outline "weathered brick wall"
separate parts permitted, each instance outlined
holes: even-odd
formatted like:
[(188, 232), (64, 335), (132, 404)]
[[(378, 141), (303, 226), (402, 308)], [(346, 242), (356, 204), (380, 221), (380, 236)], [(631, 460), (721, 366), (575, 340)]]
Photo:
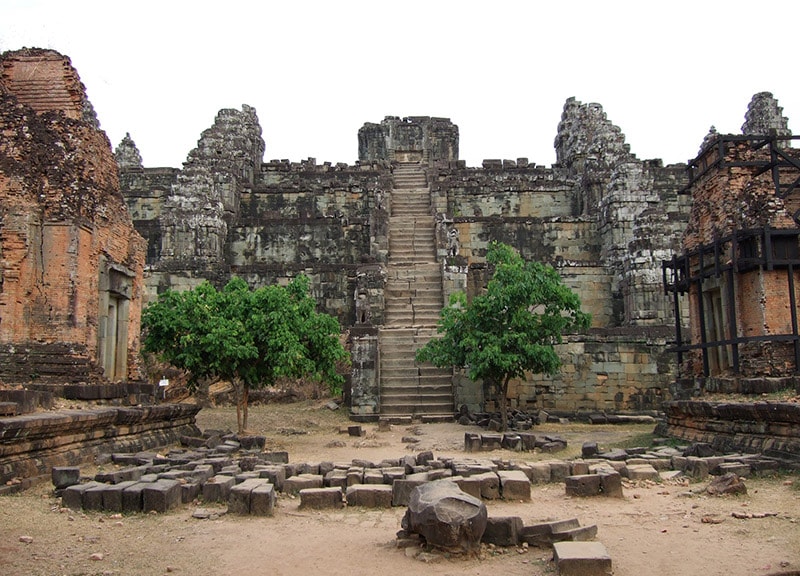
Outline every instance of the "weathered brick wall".
[(62, 366), (85, 365), (73, 374), (103, 377), (97, 368), (104, 366), (102, 343), (107, 325), (108, 287), (102, 285), (104, 274), (127, 276), (125, 314), (117, 320), (128, 328), (126, 341), (117, 346), (114, 379), (138, 378), (138, 357), (144, 242), (135, 230), (119, 190), (117, 167), (106, 135), (100, 130), (79, 80), (68, 59), (50, 50), (26, 50), (4, 53), (0, 59), (0, 128), (4, 136), (0, 143), (0, 242), (3, 254), (0, 290), (0, 352), (14, 368), (1, 378), (8, 383), (66, 376), (56, 361), (33, 364), (33, 359), (47, 353), (49, 344), (65, 344), (73, 356), (62, 361)]

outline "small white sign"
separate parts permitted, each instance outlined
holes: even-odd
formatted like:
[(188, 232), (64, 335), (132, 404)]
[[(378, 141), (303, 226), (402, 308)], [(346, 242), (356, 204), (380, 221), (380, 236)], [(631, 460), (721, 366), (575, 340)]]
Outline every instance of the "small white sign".
[(162, 378), (159, 382), (159, 386), (162, 387), (167, 387), (169, 384), (169, 380), (165, 378)]

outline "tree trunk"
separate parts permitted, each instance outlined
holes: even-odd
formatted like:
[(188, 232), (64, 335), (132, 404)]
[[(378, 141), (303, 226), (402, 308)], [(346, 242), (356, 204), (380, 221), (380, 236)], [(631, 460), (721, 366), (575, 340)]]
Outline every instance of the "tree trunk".
[(503, 380), (499, 387), (500, 389), (500, 400), (501, 422), (502, 431), (504, 432), (508, 430), (508, 421), (507, 400), (508, 386), (510, 377), (506, 376)]
[(237, 425), (238, 433), (241, 433), (243, 428), (242, 417), (242, 406), (241, 397), (242, 395), (240, 389), (242, 383), (238, 377), (234, 377), (232, 381), (232, 385), (234, 393), (234, 398), (236, 403), (237, 415)]
[(243, 386), (243, 391), (242, 395), (243, 399), (242, 403), (243, 405), (243, 416), (241, 425), (239, 430), (239, 434), (243, 434), (247, 430), (248, 422), (248, 412), (249, 390), (249, 386), (246, 382)]

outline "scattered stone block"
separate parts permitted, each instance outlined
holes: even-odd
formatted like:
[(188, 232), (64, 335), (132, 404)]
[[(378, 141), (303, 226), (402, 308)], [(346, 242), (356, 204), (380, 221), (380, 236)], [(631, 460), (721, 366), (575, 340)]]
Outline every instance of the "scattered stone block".
[(568, 541), (591, 541), (595, 539), (597, 534), (597, 525), (590, 525), (588, 526), (581, 526), (573, 528), (565, 529), (553, 532), (551, 536), (553, 542)]
[(571, 462), (570, 463), (570, 475), (584, 475), (590, 473), (589, 469), (589, 465), (586, 461), (580, 460), (576, 460)]
[(536, 484), (549, 483), (551, 480), (551, 466), (549, 462), (533, 462), (528, 465), (526, 472), (532, 484)]
[(95, 485), (85, 490), (82, 496), (82, 505), (83, 509), (88, 510), (103, 511), (103, 494), (110, 484), (100, 483), (96, 483)]
[(448, 480), (441, 480), (417, 486), (413, 491), (401, 525), (405, 531), (422, 535), (428, 545), (447, 550), (454, 550), (467, 553), (474, 553), (479, 550), (481, 540), (487, 524), (487, 510), (483, 502), (461, 491), (455, 483)]
[(717, 495), (730, 494), (735, 495), (748, 493), (744, 481), (735, 474), (730, 473), (713, 479), (705, 491), (711, 495)]
[(261, 478), (267, 479), (270, 483), (274, 485), (276, 490), (282, 491), (286, 476), (286, 472), (284, 466), (274, 465), (270, 465), (266, 466), (258, 466), (257, 469), (259, 472)]
[(381, 485), (364, 485), (353, 485), (347, 488), (346, 493), (346, 501), (348, 506), (358, 506), (370, 508), (388, 508), (392, 506), (393, 493), (392, 486), (380, 484)]
[(299, 491), (301, 501), (300, 508), (307, 509), (335, 509), (344, 507), (342, 490), (338, 488), (319, 488), (306, 488)]
[(384, 483), (384, 475), (382, 470), (374, 469), (369, 469), (364, 471), (363, 478), (363, 483), (370, 485), (378, 485), (385, 484), (390, 485), (392, 482)]
[(283, 491), (288, 494), (296, 494), (305, 489), (309, 489), (322, 488), (324, 483), (323, 477), (318, 475), (304, 474), (288, 477), (284, 482)]
[(64, 489), (61, 495), (62, 501), (62, 506), (69, 508), (74, 511), (80, 511), (83, 507), (83, 495), (85, 491), (98, 485), (99, 483), (92, 481), (87, 483), (71, 485)]
[(556, 542), (554, 546), (554, 559), (560, 576), (610, 576), (612, 572), (612, 562), (607, 550), (600, 542)]
[(480, 478), (476, 477), (470, 477), (456, 476), (451, 478), (459, 487), (464, 492), (476, 498), (481, 499), (481, 485)]
[(128, 487), (123, 489), (122, 498), (123, 512), (127, 513), (136, 512), (141, 512), (143, 509), (143, 493), (144, 489), (149, 483), (140, 481), (135, 483)]
[(262, 484), (267, 484), (266, 480), (259, 478), (249, 478), (238, 484), (231, 487), (228, 499), (228, 512), (234, 514), (245, 515), (249, 515), (251, 511), (251, 493), (254, 488)]
[(642, 465), (630, 465), (626, 466), (625, 473), (630, 480), (635, 481), (649, 480), (654, 481), (660, 480), (660, 476), (658, 471), (655, 468), (648, 464)]
[(485, 434), (481, 434), (481, 450), (484, 451), (498, 450), (502, 448), (502, 441), (503, 435), (501, 434), (483, 433)]
[(606, 497), (623, 498), (622, 477), (617, 471), (603, 471), (597, 474), (600, 478), (600, 491), (601, 495)]
[(272, 516), (274, 513), (274, 509), (277, 497), (274, 485), (265, 482), (254, 487), (250, 495), (250, 514), (256, 516)]
[(392, 506), (408, 506), (412, 491), (417, 487), (422, 485), (428, 482), (428, 477), (427, 473), (410, 475), (404, 478), (394, 480), (392, 484)]
[(489, 472), (473, 476), (480, 481), (481, 491), (481, 498), (489, 500), (495, 499), (499, 499), (501, 495), (500, 490), (500, 479), (496, 472)]
[(565, 479), (566, 493), (567, 496), (585, 497), (595, 496), (600, 494), (601, 477), (596, 474), (589, 474), (587, 475), (570, 476)]
[(721, 475), (732, 474), (745, 477), (750, 476), (751, 472), (750, 464), (738, 462), (727, 462), (719, 465), (719, 472)]
[(520, 541), (535, 546), (550, 546), (553, 541), (552, 535), (555, 533), (561, 533), (573, 529), (580, 528), (580, 524), (576, 517), (564, 520), (542, 523), (529, 526), (523, 526), (519, 534)]
[(200, 496), (202, 488), (200, 484), (196, 482), (188, 482), (184, 483), (181, 483), (181, 501), (184, 505), (192, 502)]
[(520, 536), (523, 526), (523, 522), (521, 518), (516, 516), (507, 516), (505, 517), (489, 517), (487, 520), (486, 528), (481, 539), (483, 543), (492, 544), (499, 546), (517, 546), (520, 542)]
[(77, 467), (53, 467), (51, 470), (51, 479), (55, 489), (60, 490), (79, 483), (80, 479), (80, 469)]
[(235, 484), (235, 478), (230, 476), (220, 475), (216, 475), (208, 480), (203, 486), (202, 490), (203, 500), (207, 502), (227, 502), (231, 489)]
[(568, 462), (554, 460), (549, 462), (550, 472), (550, 482), (556, 483), (565, 481), (566, 477), (570, 475), (570, 467)]
[(143, 491), (143, 511), (148, 512), (153, 511), (163, 513), (175, 507), (181, 503), (181, 485), (178, 481), (162, 479), (146, 485)]
[(502, 498), (506, 500), (518, 500), (529, 501), (531, 497), (531, 483), (525, 473), (519, 470), (508, 470), (504, 471), (498, 471), (497, 475), (499, 476)]
[(123, 503), (123, 491), (128, 488), (138, 483), (139, 481), (131, 480), (109, 486), (108, 489), (103, 492), (103, 507), (104, 511), (121, 513), (125, 511)]

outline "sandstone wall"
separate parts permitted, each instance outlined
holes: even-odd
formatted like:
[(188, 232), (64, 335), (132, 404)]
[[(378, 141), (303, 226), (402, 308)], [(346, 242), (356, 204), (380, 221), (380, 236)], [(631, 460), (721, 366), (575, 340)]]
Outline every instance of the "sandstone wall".
[(194, 420), (200, 406), (185, 404), (167, 404), (158, 406), (123, 408), (106, 408), (49, 412), (43, 412), (0, 419), (0, 486), (16, 478), (30, 480), (49, 475), (53, 466), (75, 466), (94, 463), (104, 454), (109, 455), (114, 452), (135, 452), (173, 444), (179, 441), (181, 435), (198, 435)]

